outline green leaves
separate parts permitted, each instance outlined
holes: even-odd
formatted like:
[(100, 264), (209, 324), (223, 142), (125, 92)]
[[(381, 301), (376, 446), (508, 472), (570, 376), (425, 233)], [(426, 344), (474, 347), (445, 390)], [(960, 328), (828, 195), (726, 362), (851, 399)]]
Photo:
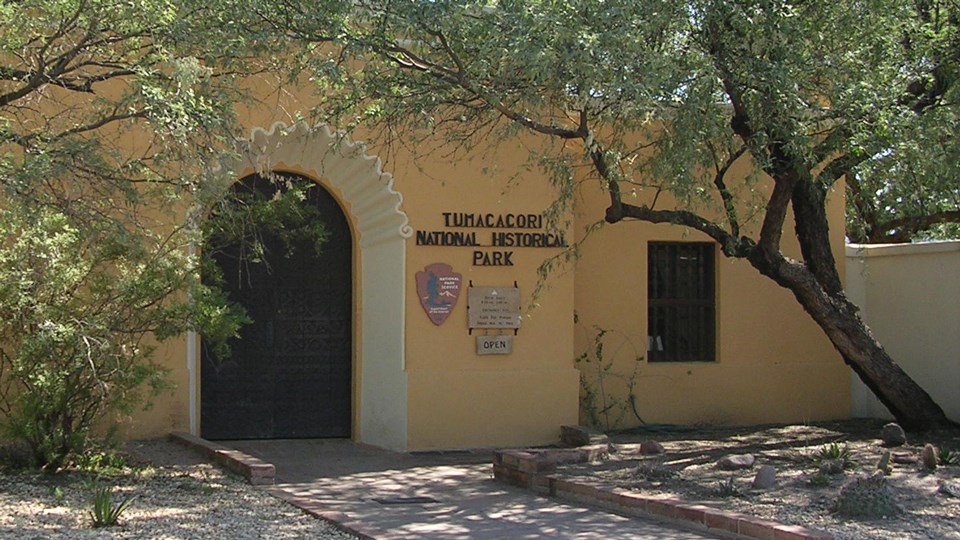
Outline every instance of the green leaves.
[(128, 411), (142, 402), (142, 383), (155, 384), (163, 370), (149, 361), (152, 348), (143, 341), (147, 334), (171, 325), (184, 329), (188, 323), (170, 292), (183, 290), (191, 280), (188, 267), (177, 253), (167, 253), (163, 264), (146, 266), (141, 258), (146, 251), (137, 237), (135, 246), (115, 237), (108, 242), (97, 242), (91, 232), (72, 225), (64, 214), (48, 209), (33, 210), (20, 207), (3, 198), (4, 218), (0, 223), (0, 272), (0, 372), (4, 375), (0, 393), (0, 419), (6, 432), (31, 446), (35, 464), (55, 471), (88, 445), (94, 424), (106, 410)]
[(92, 502), (90, 513), (93, 527), (98, 528), (118, 525), (120, 516), (135, 500), (137, 496), (131, 496), (124, 499), (114, 505), (112, 488), (108, 486), (96, 486), (93, 493)]
[[(920, 181), (934, 186), (951, 169), (946, 161), (920, 159), (924, 152), (954, 156), (955, 137), (947, 141), (917, 123), (918, 112), (933, 117), (946, 132), (953, 128), (955, 83), (960, 63), (956, 17), (951, 6), (890, 1), (808, 2), (698, 0), (684, 3), (579, 0), (563, 2), (464, 1), (446, 2), (355, 2), (326, 13), (306, 2), (285, 2), (264, 19), (277, 29), (308, 40), (323, 37), (331, 46), (308, 52), (296, 66), (308, 68), (320, 91), (317, 118), (349, 130), (366, 123), (385, 145), (397, 141), (428, 152), (437, 146), (419, 143), (441, 139), (454, 149), (493, 144), (525, 132), (545, 137), (583, 140), (584, 153), (576, 156), (566, 144), (558, 157), (575, 166), (592, 163), (591, 152), (599, 148), (610, 161), (597, 174), (606, 182), (627, 183), (640, 204), (655, 204), (661, 191), (669, 191), (685, 206), (732, 228), (734, 220), (715, 183), (743, 147), (754, 164), (775, 179), (789, 174), (829, 187), (839, 178), (873, 178), (895, 191), (902, 184), (888, 172), (891, 161), (923, 173)], [(740, 215), (762, 217), (767, 204), (751, 187), (736, 195)], [(560, 198), (572, 191), (561, 177), (554, 177)], [(956, 198), (956, 189), (938, 192), (939, 199)], [(879, 201), (870, 201), (875, 213), (887, 211)]]
[(135, 0), (124, 2), (58, 0), (50, 1), (0, 2), (3, 19), (18, 21), (0, 29), (0, 264), (0, 428), (32, 449), (34, 464), (52, 471), (64, 466), (91, 444), (94, 426), (102, 423), (109, 412), (129, 412), (166, 387), (165, 370), (152, 361), (153, 344), (192, 329), (229, 336), (246, 318), (223, 296), (201, 284), (198, 261), (189, 253), (198, 240), (193, 208), (209, 208), (224, 192), (228, 170), (217, 165), (233, 151), (238, 130), (232, 108), (241, 95), (236, 82), (262, 66), (250, 62), (257, 51), (245, 35), (249, 12), (236, 10), (235, 1), (197, 1)]

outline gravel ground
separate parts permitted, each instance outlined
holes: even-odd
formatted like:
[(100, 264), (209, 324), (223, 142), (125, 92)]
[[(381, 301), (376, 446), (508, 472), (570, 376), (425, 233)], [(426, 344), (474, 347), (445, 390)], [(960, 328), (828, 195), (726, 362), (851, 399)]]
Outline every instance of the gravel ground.
[[(894, 539), (960, 540), (960, 497), (945, 493), (941, 488), (945, 483), (960, 489), (960, 465), (944, 466), (932, 473), (924, 472), (918, 463), (894, 463), (887, 481), (901, 510), (898, 514), (874, 519), (853, 519), (840, 516), (834, 510), (840, 489), (858, 477), (874, 473), (883, 448), (878, 439), (879, 423), (850, 421), (817, 425), (775, 426), (703, 430), (669, 434), (655, 432), (616, 438), (619, 452), (603, 462), (562, 467), (559, 471), (571, 476), (603, 481), (608, 484), (653, 495), (659, 494), (783, 523), (800, 525), (832, 533), (837, 540)], [(960, 429), (911, 437), (910, 444), (892, 449), (894, 453), (917, 459), (925, 442), (931, 442), (941, 447), (960, 450)], [(813, 479), (817, 472), (816, 453), (834, 442), (849, 451), (850, 466), (840, 474)], [(756, 464), (749, 469), (731, 472), (718, 469), (716, 462), (721, 456), (747, 453), (756, 456)], [(751, 484), (761, 465), (772, 465), (776, 470), (777, 485), (768, 489), (752, 489)], [(659, 440), (667, 453), (654, 456), (641, 454), (639, 447), (642, 440)], [(721, 491), (721, 485), (730, 485), (736, 493)]]
[[(185, 449), (166, 441), (131, 443), (131, 465), (114, 474), (97, 477), (82, 473), (66, 473), (48, 476), (31, 473), (0, 473), (0, 538), (35, 539), (140, 538), (163, 539), (287, 539), (302, 538), (340, 540), (351, 540), (356, 538), (248, 484), (244, 481), (198, 459)], [(90, 515), (92, 493), (98, 485), (113, 486), (115, 501), (131, 496), (136, 498), (121, 516), (119, 526), (93, 529)]]

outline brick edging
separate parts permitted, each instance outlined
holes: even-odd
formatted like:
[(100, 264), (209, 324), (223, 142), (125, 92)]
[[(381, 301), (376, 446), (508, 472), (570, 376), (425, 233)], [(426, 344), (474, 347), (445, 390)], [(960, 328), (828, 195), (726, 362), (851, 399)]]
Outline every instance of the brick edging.
[(244, 453), (184, 432), (172, 432), (169, 436), (171, 440), (197, 452), (203, 456), (247, 479), (250, 484), (263, 487), (270, 494), (300, 509), (313, 517), (324, 520), (340, 530), (353, 534), (365, 540), (389, 540), (392, 535), (352, 519), (346, 514), (331, 509), (325, 505), (309, 498), (292, 493), (282, 488), (273, 486), (276, 478), (275, 465)]
[(388, 540), (393, 536), (381, 530), (351, 518), (345, 513), (331, 509), (326, 505), (308, 497), (297, 495), (279, 487), (266, 487), (265, 490), (272, 495), (300, 509), (313, 517), (323, 520), (340, 530), (357, 536), (364, 540)]
[(799, 526), (787, 525), (697, 504), (691, 504), (675, 498), (653, 497), (599, 483), (576, 480), (552, 473), (558, 463), (586, 462), (595, 459), (596, 449), (591, 446), (572, 449), (542, 450), (503, 450), (495, 453), (493, 468), (495, 480), (527, 488), (542, 494), (599, 507), (617, 513), (675, 523), (726, 537), (762, 540), (832, 540), (832, 534)]
[(197, 452), (229, 470), (242, 476), (252, 485), (271, 485), (275, 483), (275, 465), (244, 453), (184, 432), (172, 432), (169, 437), (173, 441)]

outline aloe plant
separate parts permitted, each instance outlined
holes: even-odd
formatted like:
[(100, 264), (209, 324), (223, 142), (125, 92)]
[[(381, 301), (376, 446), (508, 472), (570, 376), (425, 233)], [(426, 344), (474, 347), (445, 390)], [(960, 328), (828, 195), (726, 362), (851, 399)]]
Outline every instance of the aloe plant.
[(112, 487), (104, 486), (100, 486), (95, 489), (93, 500), (93, 506), (91, 510), (91, 515), (93, 522), (93, 526), (97, 528), (117, 525), (122, 514), (136, 498), (136, 496), (127, 497), (115, 505), (113, 499)]

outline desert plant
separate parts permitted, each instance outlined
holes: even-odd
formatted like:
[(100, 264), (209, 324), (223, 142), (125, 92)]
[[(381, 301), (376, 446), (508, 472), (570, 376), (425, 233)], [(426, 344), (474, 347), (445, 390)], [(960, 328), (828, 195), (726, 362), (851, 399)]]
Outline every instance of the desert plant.
[[(608, 431), (621, 425), (628, 411), (632, 412), (640, 423), (644, 423), (637, 410), (635, 389), (640, 367), (644, 357), (635, 354), (632, 372), (627, 376), (614, 370), (614, 361), (605, 354), (605, 337), (611, 332), (595, 326), (596, 333), (593, 338), (592, 347), (575, 358), (575, 364), (580, 372), (581, 394), (581, 410), (587, 423), (591, 426)], [(609, 391), (608, 386), (611, 379), (626, 381), (626, 397), (621, 397)], [(632, 346), (630, 340), (625, 338), (621, 346)]]
[(812, 459), (816, 463), (822, 463), (826, 461), (838, 461), (842, 463), (844, 468), (849, 468), (850, 464), (850, 451), (847, 445), (841, 445), (837, 442), (833, 442), (828, 445), (818, 448), (813, 455)]
[(115, 452), (103, 451), (91, 451), (78, 455), (75, 460), (76, 467), (82, 471), (95, 473), (99, 475), (106, 474), (115, 474), (121, 472), (126, 466), (126, 459), (121, 455)]
[[(111, 413), (129, 413), (149, 403), (150, 398), (170, 386), (164, 368), (153, 361), (153, 344), (192, 328), (202, 329), (227, 318), (217, 315), (201, 325), (199, 313), (221, 304), (210, 300), (197, 276), (195, 259), (168, 236), (150, 233), (128, 234), (123, 225), (108, 221), (80, 226), (75, 217), (52, 209), (20, 206), (0, 195), (5, 217), (0, 222), (0, 431), (0, 438), (22, 443), (29, 450), (31, 465), (51, 472), (71, 464), (76, 457), (98, 446)], [(193, 290), (195, 294), (189, 298), (180, 291)]]
[(94, 491), (91, 513), (94, 528), (98, 528), (117, 525), (122, 514), (136, 498), (136, 496), (127, 497), (118, 503), (114, 505), (112, 490), (109, 486), (98, 486)]
[(830, 459), (820, 462), (818, 469), (818, 474), (829, 475), (838, 475), (842, 474), (849, 464), (841, 459)]
[(881, 455), (879, 459), (877, 464), (876, 469), (881, 472), (885, 475), (889, 475), (892, 473), (891, 458), (891, 453), (889, 450), (885, 450)]
[(939, 484), (937, 492), (946, 495), (950, 497), (960, 498), (960, 482), (946, 480), (942, 480)]
[(939, 451), (936, 446), (928, 443), (924, 447), (921, 452), (921, 460), (924, 470), (931, 472), (936, 470), (940, 466), (939, 457)]
[(714, 492), (716, 496), (723, 498), (734, 497), (738, 497), (742, 494), (742, 490), (737, 483), (735, 476), (730, 476), (727, 480), (719, 481)]
[(660, 460), (650, 460), (639, 463), (636, 469), (636, 475), (640, 476), (648, 480), (659, 480), (671, 478), (677, 475), (677, 471), (673, 468), (667, 465)]
[(807, 479), (807, 484), (813, 487), (824, 487), (830, 485), (830, 477), (828, 474), (820, 473), (818, 473), (811, 476)]
[(840, 491), (836, 504), (836, 510), (839, 514), (849, 517), (859, 517), (872, 518), (895, 515), (901, 511), (893, 492), (889, 486), (883, 473), (878, 472), (871, 476), (859, 478), (845, 485)]
[(938, 455), (938, 460), (941, 465), (960, 465), (960, 451), (950, 449), (946, 448), (940, 448)]

